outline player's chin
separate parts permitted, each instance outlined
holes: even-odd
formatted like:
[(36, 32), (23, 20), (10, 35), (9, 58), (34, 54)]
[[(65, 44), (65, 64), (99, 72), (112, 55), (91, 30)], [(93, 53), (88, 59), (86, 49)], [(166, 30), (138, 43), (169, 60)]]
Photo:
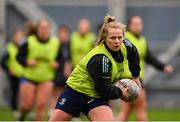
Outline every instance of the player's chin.
[(115, 47), (114, 46), (113, 51), (117, 52), (115, 51), (119, 51), (120, 47)]

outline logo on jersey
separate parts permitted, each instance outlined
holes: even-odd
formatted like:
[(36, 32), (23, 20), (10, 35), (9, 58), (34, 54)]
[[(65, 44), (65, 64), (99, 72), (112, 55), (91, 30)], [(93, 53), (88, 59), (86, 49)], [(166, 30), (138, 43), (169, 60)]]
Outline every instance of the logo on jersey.
[(86, 103), (88, 104), (94, 101), (94, 99), (91, 99), (91, 100)]
[(126, 40), (124, 40), (124, 44), (127, 46), (128, 46), (132, 47), (132, 43), (130, 41)]
[(59, 100), (59, 104), (62, 105), (64, 105), (66, 101), (66, 98), (63, 98)]

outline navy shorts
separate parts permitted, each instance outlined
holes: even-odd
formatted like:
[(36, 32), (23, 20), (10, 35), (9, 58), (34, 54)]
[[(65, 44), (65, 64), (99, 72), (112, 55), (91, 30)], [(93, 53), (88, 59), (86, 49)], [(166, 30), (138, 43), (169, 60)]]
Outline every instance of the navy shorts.
[(79, 117), (81, 112), (87, 116), (90, 110), (94, 108), (102, 105), (109, 106), (110, 106), (108, 100), (101, 99), (99, 98), (95, 98), (89, 97), (72, 89), (69, 87), (67, 87), (59, 98), (56, 105), (55, 109), (59, 109), (75, 117)]
[(20, 85), (21, 84), (28, 82), (31, 83), (35, 85), (41, 84), (41, 83), (31, 80), (28, 79), (24, 77), (21, 77), (19, 81), (20, 81)]

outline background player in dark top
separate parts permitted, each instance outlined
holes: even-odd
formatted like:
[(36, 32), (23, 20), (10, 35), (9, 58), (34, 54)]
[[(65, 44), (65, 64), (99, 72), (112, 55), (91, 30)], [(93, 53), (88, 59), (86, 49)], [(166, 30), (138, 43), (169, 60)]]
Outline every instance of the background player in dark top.
[[(126, 32), (126, 38), (135, 45), (138, 51), (140, 57), (140, 61), (141, 67), (140, 76), (141, 82), (142, 82), (144, 74), (144, 70), (145, 66), (144, 63), (147, 63), (153, 66), (157, 69), (167, 74), (172, 73), (173, 69), (171, 65), (165, 64), (159, 61), (151, 52), (147, 44), (146, 40), (142, 35), (141, 33), (143, 28), (143, 21), (141, 17), (137, 16), (134, 16), (130, 18), (128, 22), (128, 32)], [(133, 102), (129, 103), (126, 103), (122, 102), (121, 108), (121, 112), (119, 116), (121, 121), (129, 120), (128, 119), (133, 109), (136, 109), (136, 116), (137, 120), (142, 121), (147, 121), (146, 104), (146, 95), (144, 87), (141, 92), (141, 94), (138, 98), (138, 99)]]
[[(53, 81), (54, 83), (54, 87), (52, 93), (51, 104), (51, 108), (54, 109), (57, 99), (62, 92), (63, 92), (65, 85), (67, 79), (71, 72), (71, 66), (70, 49), (70, 31), (67, 25), (63, 25), (61, 26), (60, 26), (57, 33), (58, 39), (60, 41), (59, 56), (61, 56), (57, 59), (59, 59), (58, 63), (59, 61), (59, 66), (57, 70), (56, 75)], [(51, 115), (51, 110), (50, 113)]]

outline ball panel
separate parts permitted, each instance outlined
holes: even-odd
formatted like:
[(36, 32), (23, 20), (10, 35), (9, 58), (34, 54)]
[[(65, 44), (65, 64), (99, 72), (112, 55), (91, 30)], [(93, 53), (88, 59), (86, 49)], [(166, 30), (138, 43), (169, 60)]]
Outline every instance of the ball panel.
[(116, 86), (122, 90), (123, 89), (127, 87), (128, 87), (129, 91), (128, 89), (128, 101), (132, 101), (136, 99), (140, 94), (140, 89), (138, 85), (137, 86), (136, 82), (130, 79), (122, 79), (118, 81), (115, 83), (115, 87)]

